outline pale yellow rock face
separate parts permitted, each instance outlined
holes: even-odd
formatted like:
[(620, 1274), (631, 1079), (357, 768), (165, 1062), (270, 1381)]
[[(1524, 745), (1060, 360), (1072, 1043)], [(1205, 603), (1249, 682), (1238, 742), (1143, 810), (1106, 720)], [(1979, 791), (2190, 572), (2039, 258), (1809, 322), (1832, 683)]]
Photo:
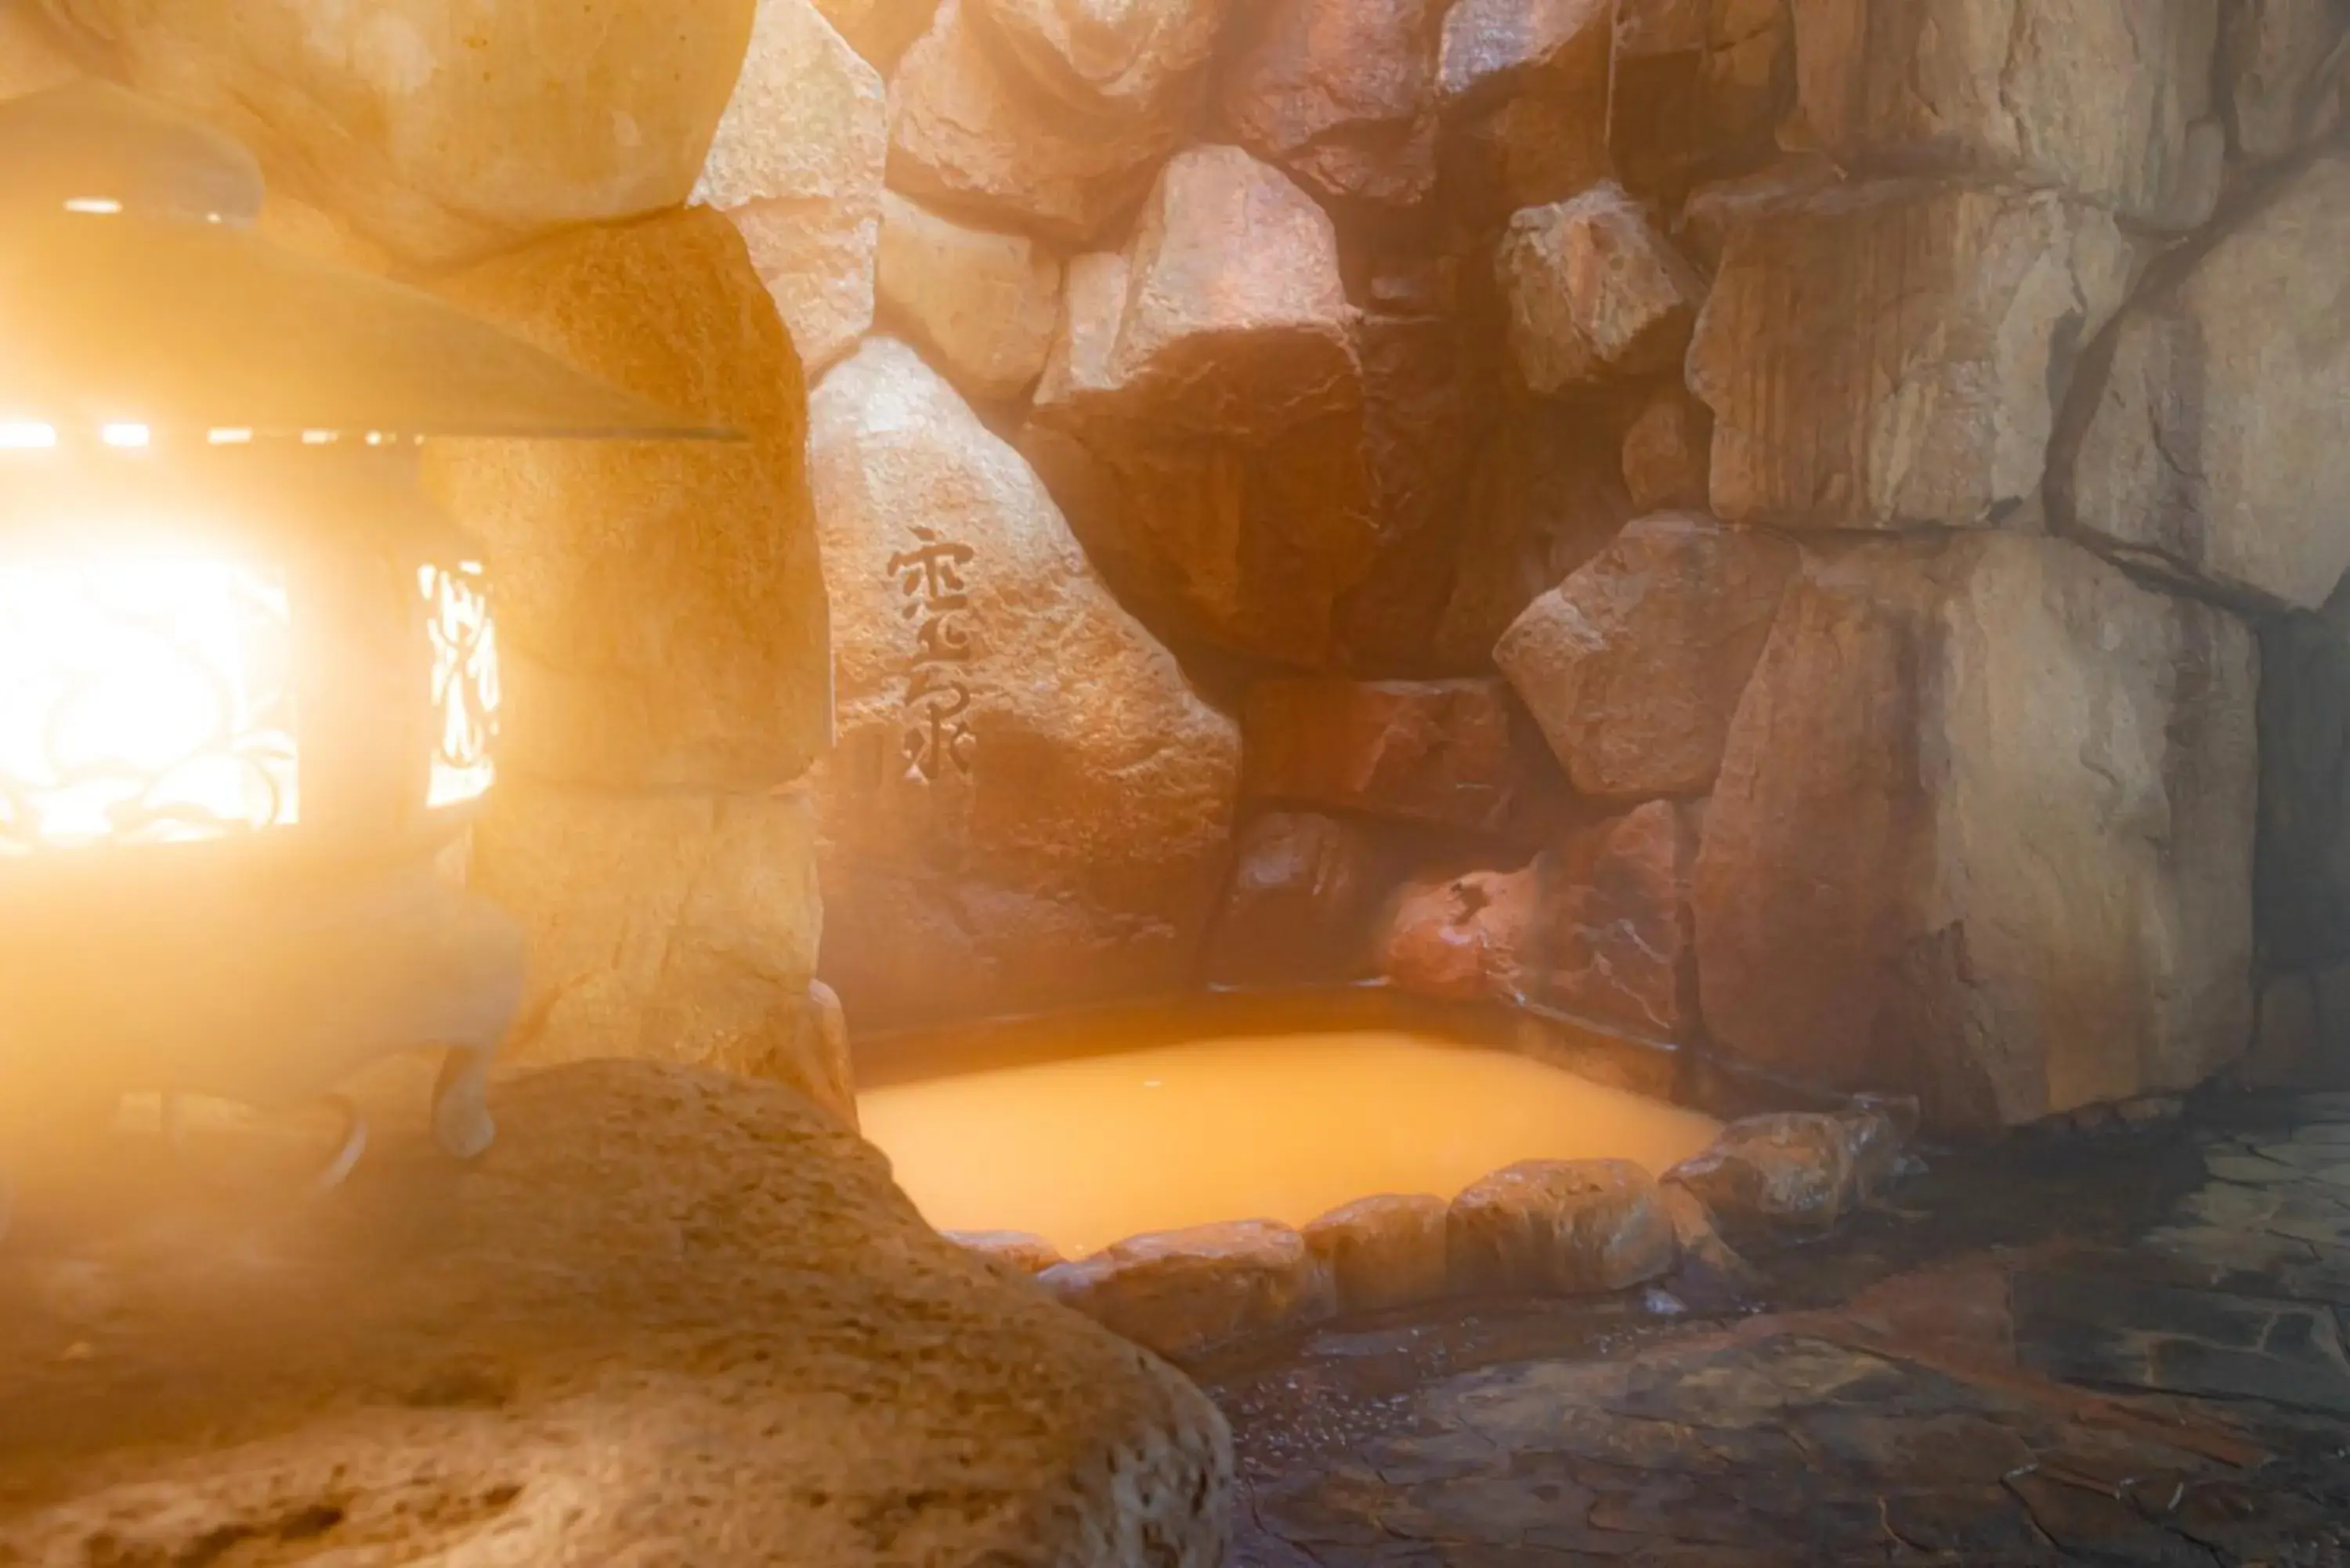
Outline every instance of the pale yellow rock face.
[(1014, 399), (1035, 383), (1045, 364), (1060, 316), (1064, 267), (1054, 253), (1026, 235), (968, 227), (890, 192), (885, 198), (879, 265), (879, 298), (931, 359), (967, 397), (987, 403)]
[(366, 5), (322, 5), (310, 0), (54, 0), (54, 4), (132, 86), (203, 115), (255, 146), (276, 177), (335, 209), (407, 260), (430, 265), (457, 261), (563, 225), (626, 217), (680, 203), (691, 190), (745, 56), (755, 0), (373, 0)]
[(739, 230), (812, 378), (846, 354), (872, 325), (888, 133), (887, 93), (879, 73), (859, 56), (808, 0), (760, 0), (749, 54), (694, 192), (694, 202), (723, 211)]

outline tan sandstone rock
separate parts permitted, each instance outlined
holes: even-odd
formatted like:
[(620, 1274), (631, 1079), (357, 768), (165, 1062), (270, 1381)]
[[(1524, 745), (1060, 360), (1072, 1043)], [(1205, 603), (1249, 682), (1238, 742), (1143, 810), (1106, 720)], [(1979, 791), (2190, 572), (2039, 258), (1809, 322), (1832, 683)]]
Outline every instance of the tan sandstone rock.
[(865, 59), (885, 74), (892, 70), (908, 47), (930, 26), (940, 0), (814, 0), (817, 9)]
[(1241, 762), (1236, 727), (1195, 694), (1172, 658), (1107, 595), (1035, 472), (906, 345), (873, 338), (827, 377), (812, 401), (810, 452), (834, 604), (840, 742), (819, 773), (827, 919), (825, 971), (862, 1030), (917, 1020), (1019, 1011), (1170, 988), (1186, 981), (1222, 874)]
[(1153, 1234), (1123, 1241), (1084, 1260), (1050, 1269), (1038, 1278), (1057, 1299), (1137, 1344), (1164, 1355), (1183, 1357), (1240, 1339), (1312, 1324), (1331, 1315), (1336, 1305), (1330, 1278), (1297, 1231), (1268, 1221), (1252, 1220)]
[(570, 231), (444, 279), (442, 289), (455, 303), (624, 388), (750, 438), (729, 443), (436, 442), (424, 455), (427, 487), (448, 512), (482, 535), (496, 566), (505, 693), (504, 762), (511, 772), (573, 784), (764, 790), (798, 777), (827, 743), (830, 720), (825, 592), (806, 466), (806, 407), (797, 358), (737, 234), (715, 213), (685, 210), (626, 226)]
[[(945, 0), (932, 26), (906, 55), (892, 83), (891, 187), (945, 208), (968, 210), (994, 223), (1027, 229), (1064, 244), (1083, 245), (1097, 237), (1140, 200), (1160, 163), (1180, 145), (1189, 118), (1193, 80), (1206, 55), (1175, 57), (1191, 37), (1155, 40), (1134, 58), (1153, 67), (1154, 90), (1119, 105), (1116, 115), (1071, 115), (982, 35), (982, 0)], [(1125, 15), (1139, 19), (1160, 13), (1158, 7), (1123, 7)], [(1055, 10), (1049, 0), (1038, 0), (1039, 14)], [(1159, 82), (1157, 67), (1170, 67)]]
[(1237, 838), (1233, 869), (1210, 948), (1205, 972), (1220, 984), (1285, 984), (1357, 979), (1367, 960), (1369, 916), (1382, 891), (1379, 848), (1370, 834), (1358, 826), (1315, 814), (1272, 811), (1254, 816)]
[(821, 981), (811, 981), (793, 1014), (789, 1034), (782, 1050), (762, 1055), (763, 1075), (778, 1076), (854, 1130), (860, 1125), (847, 1021), (837, 994)]
[(846, 1069), (845, 1043), (827, 1039), (823, 1019), (806, 1017), (824, 914), (816, 880), (816, 821), (802, 790), (774, 797), (619, 794), (550, 788), (508, 779), (492, 796), (492, 808), (475, 829), (471, 884), (520, 920), (529, 943), (530, 981), (517, 1033), (504, 1054), (514, 1064), (544, 1064), (614, 1056), (658, 1060), (785, 1082), (841, 1112), (836, 1076)]
[[(105, 1262), (117, 1288), (101, 1333), (47, 1323), (34, 1270), (12, 1271), (5, 1310), (39, 1348), (10, 1366), (13, 1474), (39, 1474), (0, 1523), (0, 1555), (32, 1563), (78, 1561), (98, 1540), (135, 1562), (300, 1556), (397, 1562), (507, 1561), (568, 1568), (662, 1563), (738, 1568), (774, 1562), (778, 1542), (806, 1568), (986, 1561), (1009, 1568), (1219, 1568), (1228, 1549), (1231, 1439), (1211, 1402), (1168, 1368), (934, 1236), (892, 1184), (883, 1158), (784, 1088), (647, 1064), (602, 1064), (541, 1073), (498, 1087), (495, 1155), (457, 1174), (407, 1117), (377, 1116), (377, 1150), (332, 1203), (294, 1180), (276, 1194), (191, 1194), (185, 1166), (127, 1184)], [(235, 1266), (223, 1266), (222, 1233), (236, 1235)]]
[(71, 40), (45, 13), (41, 0), (0, 0), (0, 100), (14, 98), (64, 84), (84, 74), (81, 64), (70, 52)]
[(1692, 890), (1705, 1018), (1721, 1046), (1743, 1058), (1817, 1084), (1916, 1091), (1939, 1126), (1987, 1127), (2198, 1085), (2240, 1052), (2249, 1035), (2256, 651), (2249, 630), (2220, 609), (2146, 590), (2085, 550), (2062, 542), (1994, 534), (1862, 545), (1819, 560), (1792, 590), (1732, 726), (1703, 835)]
[(1835, 1116), (1818, 1114), (1780, 1114), (1746, 1118), (1725, 1127), (1712, 1147), (1667, 1173), (1666, 1183), (1685, 1189), (1700, 1199), (1733, 1245), (1742, 1245), (1781, 1231), (1814, 1231), (1830, 1230), (1862, 1197), (1848, 1127)]
[(1219, 117), (1237, 140), (1325, 197), (1358, 200), (1390, 207), (1415, 207), (1433, 192), (1437, 176), (1437, 51), (1444, 7), (1440, 0), (1254, 0), (1234, 26), (1241, 36), (1221, 74)]
[(1459, 104), (1505, 92), (1545, 73), (1588, 76), (1595, 66), (1603, 79), (1613, 46), (1614, 5), (1611, 0), (1458, 0), (1446, 16), (1440, 52), (1440, 88), (1448, 103)]
[(1703, 511), (1710, 503), (1711, 413), (1679, 384), (1652, 392), (1626, 431), (1622, 448), (1623, 476), (1633, 506), (1641, 514), (1678, 511)]
[(1058, 257), (1026, 235), (970, 228), (890, 192), (884, 200), (878, 289), (883, 308), (966, 396), (982, 402), (1007, 402), (1025, 392), (1042, 373), (1060, 318), (1063, 268)]
[(2223, 103), (2232, 142), (2240, 156), (2257, 161), (2276, 160), (2296, 150), (2321, 129), (2327, 69), (2336, 64), (2349, 18), (2335, 0), (2243, 0), (2222, 12), (2220, 68)]
[(1139, 5), (1128, 0), (972, 0), (973, 20), (1039, 88), (1082, 114), (1111, 121), (1181, 118), (1200, 74), (1210, 59), (1232, 0), (1159, 0)]
[(1661, 1044), (1681, 1044), (1690, 1033), (1693, 989), (1689, 884), (1698, 841), (1691, 812), (1669, 801), (1656, 801), (1574, 836), (1563, 849), (1536, 863), (1539, 892), (1533, 922), (1520, 942), (1519, 963), (1525, 998), (1608, 1033)]
[(1796, 547), (1780, 536), (1723, 526), (1694, 514), (1665, 514), (1636, 521), (1606, 550), (1531, 606), (1495, 648), (1495, 661), (1531, 711), (1577, 790), (1589, 796), (1625, 798), (1703, 794), (1713, 784), (1732, 716), (1759, 659), (1798, 560)]
[(1305, 1244), (1334, 1282), (1338, 1311), (1361, 1314), (1421, 1304), (1442, 1299), (1448, 1293), (1448, 1201), (1436, 1196), (1387, 1196), (1364, 1199), (1318, 1218), (1305, 1228)]
[(1450, 1265), (1453, 1288), (1463, 1294), (1558, 1296), (1610, 1293), (1659, 1278), (1673, 1268), (1678, 1251), (1673, 1223), (1653, 1176), (1629, 1161), (1528, 1161), (1494, 1173), (1453, 1199), (1448, 1220)]
[(2350, 253), (2350, 156), (2330, 155), (2296, 172), (2274, 198), (2220, 239), (2173, 288), (2134, 306), (2118, 330), (2109, 372), (2069, 472), (2057, 475), (2069, 495), (2070, 522), (2108, 548), (2210, 586), (2305, 610), (2323, 605), (2350, 568), (2350, 540), (2338, 502), (2350, 482), (2350, 340), (2336, 327), (2345, 295), (2332, 267), (2314, 259)]
[(2051, 184), (2139, 219), (2155, 219), (2175, 207), (2179, 184), (2194, 177), (2189, 133), (2209, 114), (2219, 0), (1974, 0), (1954, 7), (1935, 0), (1804, 0), (1794, 6), (1800, 112), (1810, 137), (1849, 166), (1935, 162), (2017, 174), (2028, 182)]
[(1501, 831), (1532, 793), (1534, 776), (1523, 726), (1501, 680), (1359, 682), (1318, 677), (1259, 680), (1249, 691), (1242, 718), (1246, 757), (1244, 789), (1251, 797), (1303, 805), (1357, 811), (1391, 820), (1482, 832)]
[(872, 326), (889, 129), (886, 92), (879, 74), (856, 53), (809, 0), (761, 0), (747, 58), (694, 192), (693, 201), (722, 210), (737, 225), (792, 334), (808, 375), (814, 377), (847, 352)]
[(571, 224), (629, 217), (681, 203), (691, 191), (746, 54), (755, 0), (714, 0), (685, 8), (670, 0), (622, 0), (598, 5), (449, 5), (446, 0), (384, 0), (363, 8), (320, 8), (303, 0), (59, 0), (61, 8), (134, 87), (203, 115), (252, 145), (276, 173), (413, 263), (452, 263)]
[(1845, 187), (1758, 215), (1731, 234), (1689, 358), (1690, 386), (1714, 411), (1712, 509), (1727, 521), (1804, 528), (1985, 525), (2036, 503), (2054, 422), (2078, 349), (2117, 308), (2129, 280), (2131, 251), (2109, 214), (2054, 194), (1936, 182), (1897, 182)]
[(1509, 305), (1511, 341), (1516, 363), (1529, 389), (1545, 395), (1599, 379), (1665, 370), (1679, 363), (1705, 292), (1704, 281), (1659, 234), (1642, 207), (1611, 182), (1562, 203), (1519, 212), (1496, 254), (1501, 289)]
[(988, 1261), (993, 1265), (1016, 1277), (1032, 1278), (1066, 1262), (1047, 1239), (1025, 1231), (943, 1231), (948, 1240)]

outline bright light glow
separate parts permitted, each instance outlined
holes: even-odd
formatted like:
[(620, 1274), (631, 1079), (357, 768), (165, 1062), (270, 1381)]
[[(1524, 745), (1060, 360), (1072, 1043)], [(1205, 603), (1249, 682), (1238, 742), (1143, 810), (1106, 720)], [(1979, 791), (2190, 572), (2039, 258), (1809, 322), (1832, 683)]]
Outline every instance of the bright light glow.
[(302, 443), (308, 445), (319, 445), (333, 444), (339, 440), (339, 432), (327, 430), (304, 431), (301, 435)]
[(68, 212), (87, 215), (118, 215), (123, 212), (121, 202), (105, 198), (80, 198), (66, 200), (64, 206)]
[(147, 424), (134, 422), (113, 422), (101, 426), (101, 440), (107, 446), (126, 449), (137, 449), (148, 447), (151, 441), (151, 430)]
[(55, 448), (57, 444), (57, 433), (54, 426), (42, 421), (16, 420), (0, 420), (0, 450), (36, 450)]
[(239, 445), (251, 443), (255, 438), (255, 431), (246, 428), (220, 428), (208, 432), (208, 442), (216, 445)]
[(433, 652), (432, 697), (438, 721), (438, 733), (428, 793), (429, 809), (456, 805), (483, 795), (495, 779), (494, 753), (502, 693), (495, 631), (481, 565), (467, 561), (452, 568), (429, 565), (419, 568), (419, 588), (426, 603), (428, 629)]
[(282, 578), (238, 564), (198, 557), (72, 558), (0, 562), (0, 857), (93, 844), (142, 845), (208, 839), (296, 822), (298, 800), (290, 607)]

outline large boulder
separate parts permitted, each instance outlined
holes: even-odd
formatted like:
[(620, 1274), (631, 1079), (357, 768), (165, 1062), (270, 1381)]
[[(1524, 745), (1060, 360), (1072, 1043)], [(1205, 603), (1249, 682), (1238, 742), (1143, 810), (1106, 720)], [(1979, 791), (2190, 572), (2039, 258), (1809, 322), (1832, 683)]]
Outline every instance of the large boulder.
[(1251, 797), (1305, 806), (1352, 811), (1399, 822), (1484, 833), (1503, 831), (1534, 795), (1539, 776), (1523, 724), (1505, 686), (1497, 680), (1358, 682), (1332, 678), (1290, 678), (1261, 680), (1250, 687), (1243, 711), (1246, 792)]
[(843, 356), (871, 327), (889, 130), (883, 79), (826, 20), (810, 0), (760, 0), (749, 53), (694, 193), (694, 201), (724, 211), (739, 228), (813, 378)]
[(2292, 153), (2328, 126), (2328, 68), (2339, 66), (2338, 48), (2350, 24), (2350, 14), (2335, 0), (2240, 0), (2223, 12), (2220, 74), (2222, 101), (2233, 148), (2243, 159), (2271, 161)]
[(1790, 593), (1732, 726), (1696, 866), (1692, 893), (1704, 1014), (1720, 1045), (1752, 1063), (1829, 1086), (1911, 1088), (1943, 1127), (1988, 1127), (2195, 1085), (2230, 1061), (2249, 1039), (2256, 653), (2251, 632), (2222, 609), (2147, 590), (2076, 545), (2002, 533), (1859, 545), (1816, 561)]
[(1219, 117), (1236, 140), (1325, 197), (1401, 208), (1416, 207), (1432, 192), (1437, 180), (1437, 75), (1439, 34), (1444, 8), (1440, 0), (1256, 0), (1236, 28), (1244, 29), (1222, 73)]
[(1050, 251), (1027, 235), (969, 227), (891, 192), (884, 200), (878, 281), (879, 301), (892, 320), (967, 397), (984, 404), (1014, 400), (1033, 386), (1044, 369), (1061, 313), (1062, 264)]
[(2208, 115), (2220, 0), (1974, 0), (1954, 7), (1938, 0), (1805, 0), (1794, 6), (1800, 116), (1811, 137), (1849, 166), (1914, 165), (1924, 160), (2021, 176), (2025, 182), (2054, 185), (2137, 219), (2158, 220), (2175, 210), (2183, 186), (2200, 177), (2193, 132)]
[(1211, 946), (1205, 972), (1215, 983), (1273, 986), (1358, 979), (1367, 957), (1367, 922), (1384, 889), (1380, 875), (1384, 857), (1373, 836), (1361, 826), (1311, 813), (1268, 811), (1256, 815), (1237, 838), (1232, 873)]
[(1666, 1274), (1679, 1257), (1675, 1229), (1654, 1176), (1627, 1160), (1527, 1161), (1495, 1173), (1463, 1191), (1452, 1201), (1448, 1222), (1450, 1270), (1453, 1290), (1464, 1294), (1556, 1296), (1601, 1293), (1627, 1289)]
[(908, 346), (877, 337), (828, 376), (812, 401), (810, 452), (834, 607), (840, 743), (818, 773), (828, 927), (824, 971), (860, 1026), (1057, 1005), (1173, 987), (1187, 980), (1222, 872), (1240, 772), (1237, 728), (1194, 693), (1174, 659), (1110, 598), (1035, 472)]
[[(380, 1152), (328, 1203), (298, 1179), (270, 1191), (192, 1191), (185, 1162), (108, 1160), (103, 1234), (94, 1271), (109, 1298), (100, 1329), (45, 1306), (41, 1268), (10, 1270), (5, 1309), (28, 1348), (5, 1372), (5, 1466), (16, 1495), (0, 1525), (0, 1557), (28, 1563), (248, 1561), (523, 1562), (556, 1568), (664, 1563), (733, 1568), (775, 1562), (779, 1543), (805, 1568), (983, 1562), (1007, 1568), (1219, 1568), (1228, 1546), (1232, 1448), (1222, 1417), (1188, 1380), (934, 1234), (893, 1185), (885, 1158), (785, 1088), (648, 1064), (598, 1064), (540, 1073), (497, 1091), (501, 1139), (493, 1157), (458, 1174), (398, 1106), (373, 1108)], [(249, 1133), (219, 1151), (242, 1167), (271, 1151)]]
[[(1212, 8), (1205, 4), (1118, 8), (1139, 26), (1116, 34), (1122, 42), (1139, 42), (1131, 65), (1152, 84), (1148, 91), (1118, 99), (1113, 114), (1073, 114), (1020, 67), (1021, 53), (1000, 47), (1006, 17), (1080, 21), (1096, 6), (1086, 0), (1006, 0), (990, 6), (979, 0), (945, 0), (932, 26), (905, 56), (892, 82), (891, 186), (946, 208), (966, 208), (991, 222), (1024, 228), (1067, 245), (1082, 245), (1097, 238), (1139, 201), (1160, 163), (1180, 146), (1191, 117), (1208, 39), (1189, 26), (1164, 36), (1149, 19), (1180, 13), (1193, 21)], [(1074, 36), (1093, 42), (1082, 26)]]
[(1607, 141), (1614, 164), (1627, 185), (1645, 193), (1679, 194), (1708, 166), (1735, 166), (1768, 151), (1793, 88), (1794, 41), (1789, 0), (1623, 0), (1617, 5)]
[(1545, 887), (1545, 869), (1537, 864), (1512, 871), (1482, 870), (1413, 883), (1399, 895), (1379, 943), (1380, 971), (1392, 984), (1411, 994), (1447, 1001), (1524, 1002), (1533, 1001), (1528, 958)]
[(530, 973), (520, 1028), (504, 1054), (514, 1064), (544, 1064), (598, 1058), (646, 1058), (786, 1082), (805, 1092), (827, 1088), (836, 1071), (811, 983), (823, 928), (813, 812), (803, 788), (777, 795), (622, 794), (506, 782), (475, 832), (470, 882), (520, 920), (529, 943)]
[(1925, 181), (1846, 186), (1758, 215), (1731, 235), (1689, 358), (1690, 385), (1714, 411), (1712, 509), (1725, 520), (1810, 528), (1983, 525), (2001, 522), (2038, 499), (2056, 410), (2068, 389), (2077, 351), (2117, 309), (2130, 277), (2131, 250), (2109, 213), (2054, 193)]
[(1231, 0), (1159, 0), (1139, 5), (1129, 0), (972, 0), (973, 21), (1038, 88), (1081, 116), (1115, 121), (1179, 118), (1192, 106), (1191, 94), (1212, 53)]
[(1672, 802), (1658, 800), (1573, 836), (1563, 849), (1539, 861), (1540, 891), (1533, 925), (1521, 944), (1520, 962), (1525, 996), (1540, 1004), (1616, 1034), (1667, 1044), (1683, 1044), (1691, 1036), (1693, 986), (1689, 886), (1696, 848), (1695, 811)]
[(1270, 1221), (1250, 1220), (1134, 1237), (1085, 1259), (1050, 1268), (1038, 1276), (1042, 1286), (1057, 1299), (1148, 1349), (1169, 1356), (1190, 1356), (1231, 1342), (1308, 1326), (1333, 1314), (1337, 1303), (1330, 1275), (1298, 1231)]
[(746, 55), (757, 0), (715, 0), (684, 8), (669, 0), (620, 0), (600, 5), (450, 5), (447, 0), (380, 0), (365, 7), (319, 6), (306, 0), (54, 0), (58, 8), (133, 87), (204, 116), (254, 146), (276, 173), (411, 262), (453, 262), (569, 225), (633, 216), (681, 203), (691, 190)]
[(1434, 1195), (1383, 1195), (1358, 1200), (1326, 1214), (1308, 1224), (1303, 1233), (1307, 1248), (1330, 1277), (1341, 1313), (1368, 1313), (1424, 1304), (1443, 1298), (1449, 1291), (1448, 1225), (1449, 1203)]
[(2133, 305), (2116, 335), (2110, 370), (2068, 472), (2058, 473), (2072, 524), (2123, 556), (2232, 593), (2303, 609), (2321, 606), (2350, 568), (2350, 530), (2343, 525), (2342, 497), (2350, 492), (2350, 337), (2335, 328), (2350, 306), (2350, 284), (2330, 259), (2350, 253), (2350, 155), (2317, 160), (2204, 254), (2171, 289)]
[(1539, 80), (1598, 83), (1603, 102), (1597, 124), (1604, 128), (1605, 83), (1613, 49), (1615, 0), (1457, 0), (1446, 15), (1440, 47), (1440, 86), (1446, 103), (1455, 109), (1498, 97)]
[(1703, 511), (1710, 502), (1711, 415), (1680, 384), (1675, 382), (1653, 391), (1627, 428), (1622, 445), (1622, 474), (1634, 508), (1644, 514), (1671, 511)]
[(496, 565), (506, 718), (504, 757), (510, 772), (585, 786), (764, 790), (798, 777), (828, 742), (827, 611), (806, 463), (806, 407), (798, 359), (739, 236), (717, 213), (688, 209), (633, 225), (571, 231), (448, 277), (441, 286), (452, 300), (595, 375), (750, 439), (738, 442), (598, 443), (435, 441), (424, 456), (427, 486), (446, 510), (482, 535)]
[(1534, 603), (1499, 642), (1494, 659), (1531, 711), (1577, 790), (1587, 796), (1627, 798), (1702, 794), (1712, 786), (1733, 714), (1762, 650), (1798, 557), (1794, 545), (1777, 535), (1727, 528), (1704, 517), (1668, 514), (1636, 521), (1607, 549)]
[(1596, 381), (1667, 370), (1679, 366), (1705, 290), (1703, 280), (1659, 232), (1643, 208), (1610, 182), (1562, 203), (1522, 211), (1513, 217), (1496, 254), (1499, 283), (1510, 312), (1510, 337), (1516, 365), (1527, 386), (1537, 394), (1552, 395)]

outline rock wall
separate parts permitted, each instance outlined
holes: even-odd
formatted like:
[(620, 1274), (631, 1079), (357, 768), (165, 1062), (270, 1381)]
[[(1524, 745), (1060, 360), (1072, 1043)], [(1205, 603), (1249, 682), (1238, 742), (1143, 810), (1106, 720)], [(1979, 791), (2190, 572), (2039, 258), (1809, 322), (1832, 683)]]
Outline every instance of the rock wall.
[[(819, 772), (832, 929), (823, 967), (868, 1028), (1118, 992), (1358, 978), (1536, 1006), (1819, 1083), (1918, 1091), (1946, 1127), (1990, 1127), (2191, 1086), (2241, 1059), (2254, 1033), (2254, 821), (2267, 805), (2262, 898), (2304, 926), (2349, 900), (2275, 825), (2334, 820), (2279, 793), (2331, 791), (2343, 737), (2324, 699), (2259, 685), (2262, 649), (2322, 686), (2350, 656), (2314, 617), (2350, 563), (2336, 424), (2350, 403), (2334, 137), (2348, 16), (2317, 0), (1266, 0), (1263, 3), (943, 0), (886, 41), (795, 46), (803, 91), (745, 77), (767, 134), (791, 145), (865, 146), (828, 109), (888, 78), (879, 238), (775, 282), (779, 300), (875, 296), (875, 333), (821, 387), (816, 450), (853, 742)], [(2297, 772), (2259, 774), (2259, 716), (2303, 732)], [(757, 36), (813, 37), (809, 0), (763, 0)], [(2348, 937), (2290, 949), (2296, 974), (2350, 961)], [(1139, 621), (1077, 662), (1109, 600)], [(1056, 580), (1009, 588), (1049, 546)], [(813, 227), (864, 222), (861, 192)], [(1063, 778), (1117, 782), (1117, 809)]]

